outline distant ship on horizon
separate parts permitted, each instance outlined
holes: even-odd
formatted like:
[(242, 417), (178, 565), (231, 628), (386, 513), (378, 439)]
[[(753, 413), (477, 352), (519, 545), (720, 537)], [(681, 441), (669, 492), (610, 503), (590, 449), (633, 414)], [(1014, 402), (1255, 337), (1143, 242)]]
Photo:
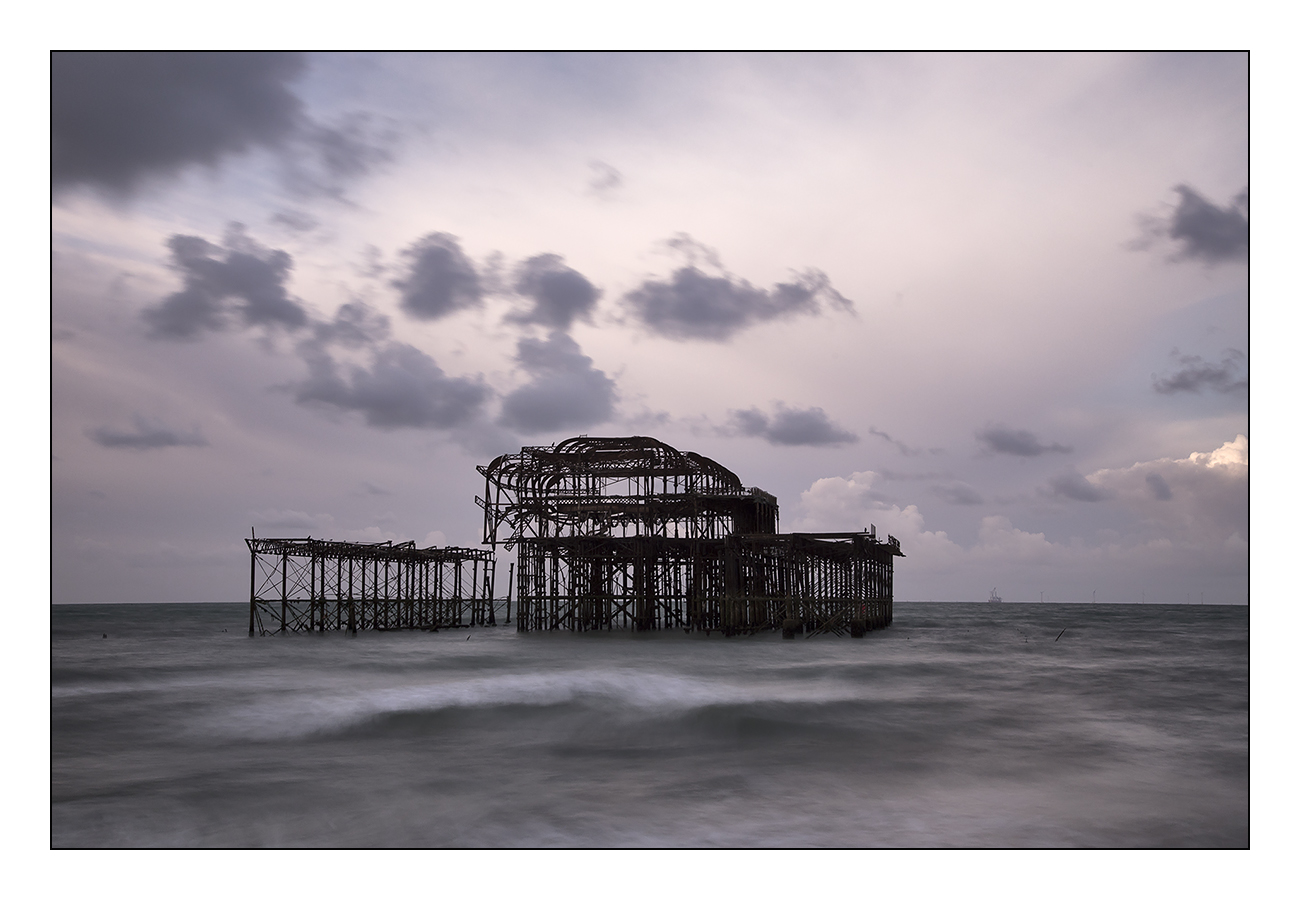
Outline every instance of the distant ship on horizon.
[(1002, 599), (997, 593), (995, 588), (991, 590), (988, 600), (989, 603), (1001, 603)]

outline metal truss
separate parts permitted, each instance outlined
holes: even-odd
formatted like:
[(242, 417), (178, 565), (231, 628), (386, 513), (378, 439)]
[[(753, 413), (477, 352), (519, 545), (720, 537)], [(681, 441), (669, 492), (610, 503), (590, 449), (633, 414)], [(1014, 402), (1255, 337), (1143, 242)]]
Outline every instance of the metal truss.
[(510, 600), (494, 600), (495, 554), (489, 550), (447, 547), (416, 549), (414, 542), (355, 543), (302, 538), (252, 538), (244, 539), (251, 553), (249, 634), (338, 630), (435, 629), (497, 624), (497, 611), (504, 606), (505, 622), (510, 620)]
[(892, 622), (893, 557), (903, 555), (895, 537), (882, 542), (871, 532), (779, 534), (779, 509), (775, 496), (755, 488), (745, 489), (736, 475), (707, 457), (677, 450), (650, 437), (594, 438), (583, 436), (548, 447), (528, 447), (478, 468), (486, 480), (484, 496), (477, 500), (484, 511), (484, 543), (518, 549), (518, 630), (683, 629), (739, 634), (779, 628), (788, 636), (826, 632), (860, 634)]
[(501, 456), (477, 470), (486, 477), (485, 496), (476, 500), (484, 510), (484, 543), (496, 546), (499, 541), (509, 550), (526, 538), (655, 536), (680, 539), (717, 539), (738, 530), (756, 532), (777, 530), (777, 498), (758, 489), (745, 489), (735, 474), (712, 460), (691, 452), (682, 452), (650, 437), (594, 438), (582, 436), (548, 447), (525, 447), (520, 453)]

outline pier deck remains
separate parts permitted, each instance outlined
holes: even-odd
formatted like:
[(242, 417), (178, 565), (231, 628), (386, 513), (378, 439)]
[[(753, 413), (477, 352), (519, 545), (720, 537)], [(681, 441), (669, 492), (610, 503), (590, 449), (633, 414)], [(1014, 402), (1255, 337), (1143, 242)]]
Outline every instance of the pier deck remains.
[(256, 538), (245, 538), (251, 554), (249, 635), (279, 632), (421, 629), (427, 630), (496, 624), (499, 609), (509, 622), (509, 600), (494, 600), (495, 558), (490, 550), (449, 547), (416, 549), (414, 542), (355, 543), (303, 538)]
[(858, 636), (893, 621), (893, 557), (903, 556), (897, 539), (877, 540), (874, 528), (860, 532), (780, 534), (778, 498), (757, 488), (745, 488), (735, 474), (709, 458), (676, 449), (650, 437), (595, 438), (583, 436), (548, 447), (528, 447), (478, 468), (487, 480), (483, 499), (485, 544), (517, 550), (518, 630), (684, 629), (733, 635), (780, 628), (786, 636), (831, 632)]
[[(319, 631), (458, 628), (511, 622), (511, 592), (517, 592), (516, 628), (520, 631), (681, 629), (734, 635), (781, 629), (784, 636), (847, 633), (857, 637), (893, 622), (893, 558), (903, 556), (897, 538), (877, 539), (874, 526), (859, 532), (780, 534), (778, 498), (758, 488), (746, 488), (734, 473), (710, 459), (643, 436), (598, 438), (580, 436), (546, 447), (526, 447), (477, 468), (484, 477), (483, 542), (492, 549), (416, 548), (413, 542), (356, 543), (304, 538), (247, 538), (251, 557), (249, 634)], [(497, 546), (517, 552), (503, 601), (495, 596)]]

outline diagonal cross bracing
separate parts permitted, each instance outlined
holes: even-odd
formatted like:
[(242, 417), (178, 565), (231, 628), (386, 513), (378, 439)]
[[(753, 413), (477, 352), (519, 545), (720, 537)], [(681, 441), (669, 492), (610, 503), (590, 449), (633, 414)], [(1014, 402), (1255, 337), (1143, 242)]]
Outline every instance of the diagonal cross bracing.
[(504, 602), (494, 599), (495, 554), (490, 550), (447, 547), (416, 548), (414, 542), (357, 543), (303, 538), (245, 538), (250, 551), (250, 634), (277, 632), (380, 629), (436, 629), (495, 623)]
[(518, 629), (643, 629), (677, 627), (734, 634), (772, 628), (860, 633), (892, 622), (893, 559), (903, 555), (897, 539), (877, 540), (874, 531), (780, 535), (777, 498), (756, 488), (745, 488), (734, 473), (707, 457), (677, 450), (651, 437), (592, 438), (583, 435), (549, 447), (526, 447), (479, 467), (486, 486), (478, 502), (484, 513), (484, 544), (517, 550)]

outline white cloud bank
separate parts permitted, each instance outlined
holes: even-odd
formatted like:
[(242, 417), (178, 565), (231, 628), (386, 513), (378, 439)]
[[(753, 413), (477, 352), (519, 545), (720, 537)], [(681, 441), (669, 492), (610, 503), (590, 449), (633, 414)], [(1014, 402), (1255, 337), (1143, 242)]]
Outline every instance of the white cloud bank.
[[(982, 583), (1014, 585), (1020, 595), (1009, 599), (1034, 600), (1052, 592), (1057, 600), (1086, 600), (1097, 589), (1099, 600), (1175, 601), (1206, 592), (1207, 602), (1245, 602), (1248, 539), (1248, 439), (1242, 434), (1213, 451), (1141, 462), (1122, 469), (1101, 469), (1082, 477), (1103, 499), (1093, 504), (1115, 506), (1126, 521), (1124, 529), (1099, 528), (1088, 538), (1053, 541), (1046, 532), (1023, 531), (1002, 514), (982, 518), (975, 541), (964, 547), (943, 531), (928, 530), (917, 505), (900, 506), (880, 498), (874, 487), (882, 476), (870, 471), (819, 479), (802, 493), (791, 531), (843, 531), (875, 524), (878, 530), (898, 537), (907, 556), (896, 565), (896, 598), (941, 600), (978, 599), (988, 593)], [(1067, 514), (1083, 504), (1055, 495), (1054, 502)]]

